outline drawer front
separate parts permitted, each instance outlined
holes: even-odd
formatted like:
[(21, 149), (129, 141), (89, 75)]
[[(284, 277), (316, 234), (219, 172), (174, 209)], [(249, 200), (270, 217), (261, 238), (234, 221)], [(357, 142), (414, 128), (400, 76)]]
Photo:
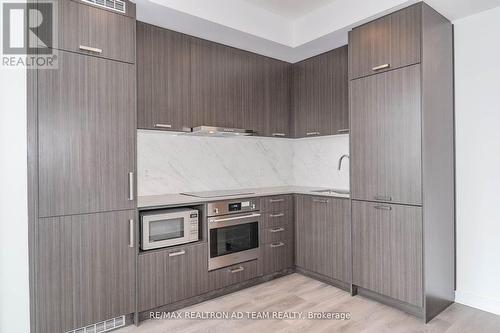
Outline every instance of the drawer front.
[(260, 233), (261, 238), (260, 243), (265, 244), (277, 242), (289, 239), (293, 239), (293, 231), (294, 227), (293, 223), (283, 223), (270, 226), (264, 226), (261, 230), (261, 235)]
[(262, 224), (263, 227), (271, 227), (286, 224), (293, 224), (293, 215), (290, 211), (286, 210), (280, 211), (278, 209), (278, 211), (270, 213), (263, 213)]
[(285, 269), (293, 266), (294, 258), (294, 252), (293, 239), (287, 239), (263, 245), (261, 245), (262, 249), (262, 271), (264, 275), (273, 273), (281, 271)]
[(138, 266), (138, 274), (139, 286), (138, 295), (139, 311), (144, 311), (192, 297), (202, 294), (208, 291), (208, 251), (206, 242), (194, 246), (176, 247), (168, 250), (151, 252), (139, 255)]
[(258, 277), (259, 273), (258, 261), (256, 260), (251, 261), (216, 270), (208, 272), (209, 278), (209, 284), (210, 290), (215, 290), (219, 289), (235, 284)]
[(266, 213), (273, 213), (287, 211), (292, 210), (293, 204), (293, 200), (291, 195), (284, 195), (280, 196), (274, 196), (261, 198), (260, 206), (261, 212)]
[[(65, 0), (63, 1), (58, 1), (59, 23), (58, 35), (59, 35), (57, 48), (68, 51), (131, 63), (135, 63), (135, 19), (130, 17), (99, 8), (94, 6), (72, 1)], [(128, 7), (136, 5), (129, 3)]]

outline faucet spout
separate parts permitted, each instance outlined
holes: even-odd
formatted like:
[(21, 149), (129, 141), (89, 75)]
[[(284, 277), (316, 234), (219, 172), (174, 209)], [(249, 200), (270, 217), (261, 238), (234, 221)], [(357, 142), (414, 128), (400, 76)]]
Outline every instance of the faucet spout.
[(340, 171), (342, 166), (343, 159), (346, 158), (350, 159), (350, 156), (347, 154), (345, 154), (341, 156), (338, 163), (338, 171)]

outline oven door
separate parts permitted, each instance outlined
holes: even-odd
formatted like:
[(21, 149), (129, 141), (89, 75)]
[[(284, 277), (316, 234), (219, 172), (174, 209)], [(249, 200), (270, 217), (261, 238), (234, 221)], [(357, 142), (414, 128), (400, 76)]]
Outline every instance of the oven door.
[(141, 249), (146, 250), (170, 246), (182, 244), (188, 242), (189, 238), (190, 226), (187, 215), (183, 213), (178, 214), (165, 214), (142, 216), (142, 236)]
[(209, 232), (209, 270), (212, 270), (259, 258), (259, 230), (260, 214), (256, 213), (242, 214), (209, 218), (208, 222)]

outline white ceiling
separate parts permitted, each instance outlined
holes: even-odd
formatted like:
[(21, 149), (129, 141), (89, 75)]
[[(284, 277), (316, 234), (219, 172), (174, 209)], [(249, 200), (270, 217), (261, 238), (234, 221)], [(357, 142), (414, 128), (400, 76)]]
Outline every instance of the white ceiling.
[[(396, 10), (413, 4), (419, 0), (254, 0), (135, 0), (137, 7), (137, 16), (138, 20), (205, 39), (290, 62), (296, 62), (347, 44), (347, 33), (354, 27)], [(429, 5), (452, 21), (489, 9), (500, 6), (500, 0), (425, 0)]]
[(326, 5), (336, 0), (243, 0), (245, 1), (259, 7), (269, 11), (286, 18), (293, 19), (300, 17)]

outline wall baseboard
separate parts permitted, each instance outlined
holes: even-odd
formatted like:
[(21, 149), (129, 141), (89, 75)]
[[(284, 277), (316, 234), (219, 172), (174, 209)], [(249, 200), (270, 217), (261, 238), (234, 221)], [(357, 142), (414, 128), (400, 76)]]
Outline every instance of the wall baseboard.
[(490, 298), (466, 292), (456, 291), (455, 294), (455, 302), (458, 303), (475, 308), (498, 315), (500, 315), (500, 300)]

